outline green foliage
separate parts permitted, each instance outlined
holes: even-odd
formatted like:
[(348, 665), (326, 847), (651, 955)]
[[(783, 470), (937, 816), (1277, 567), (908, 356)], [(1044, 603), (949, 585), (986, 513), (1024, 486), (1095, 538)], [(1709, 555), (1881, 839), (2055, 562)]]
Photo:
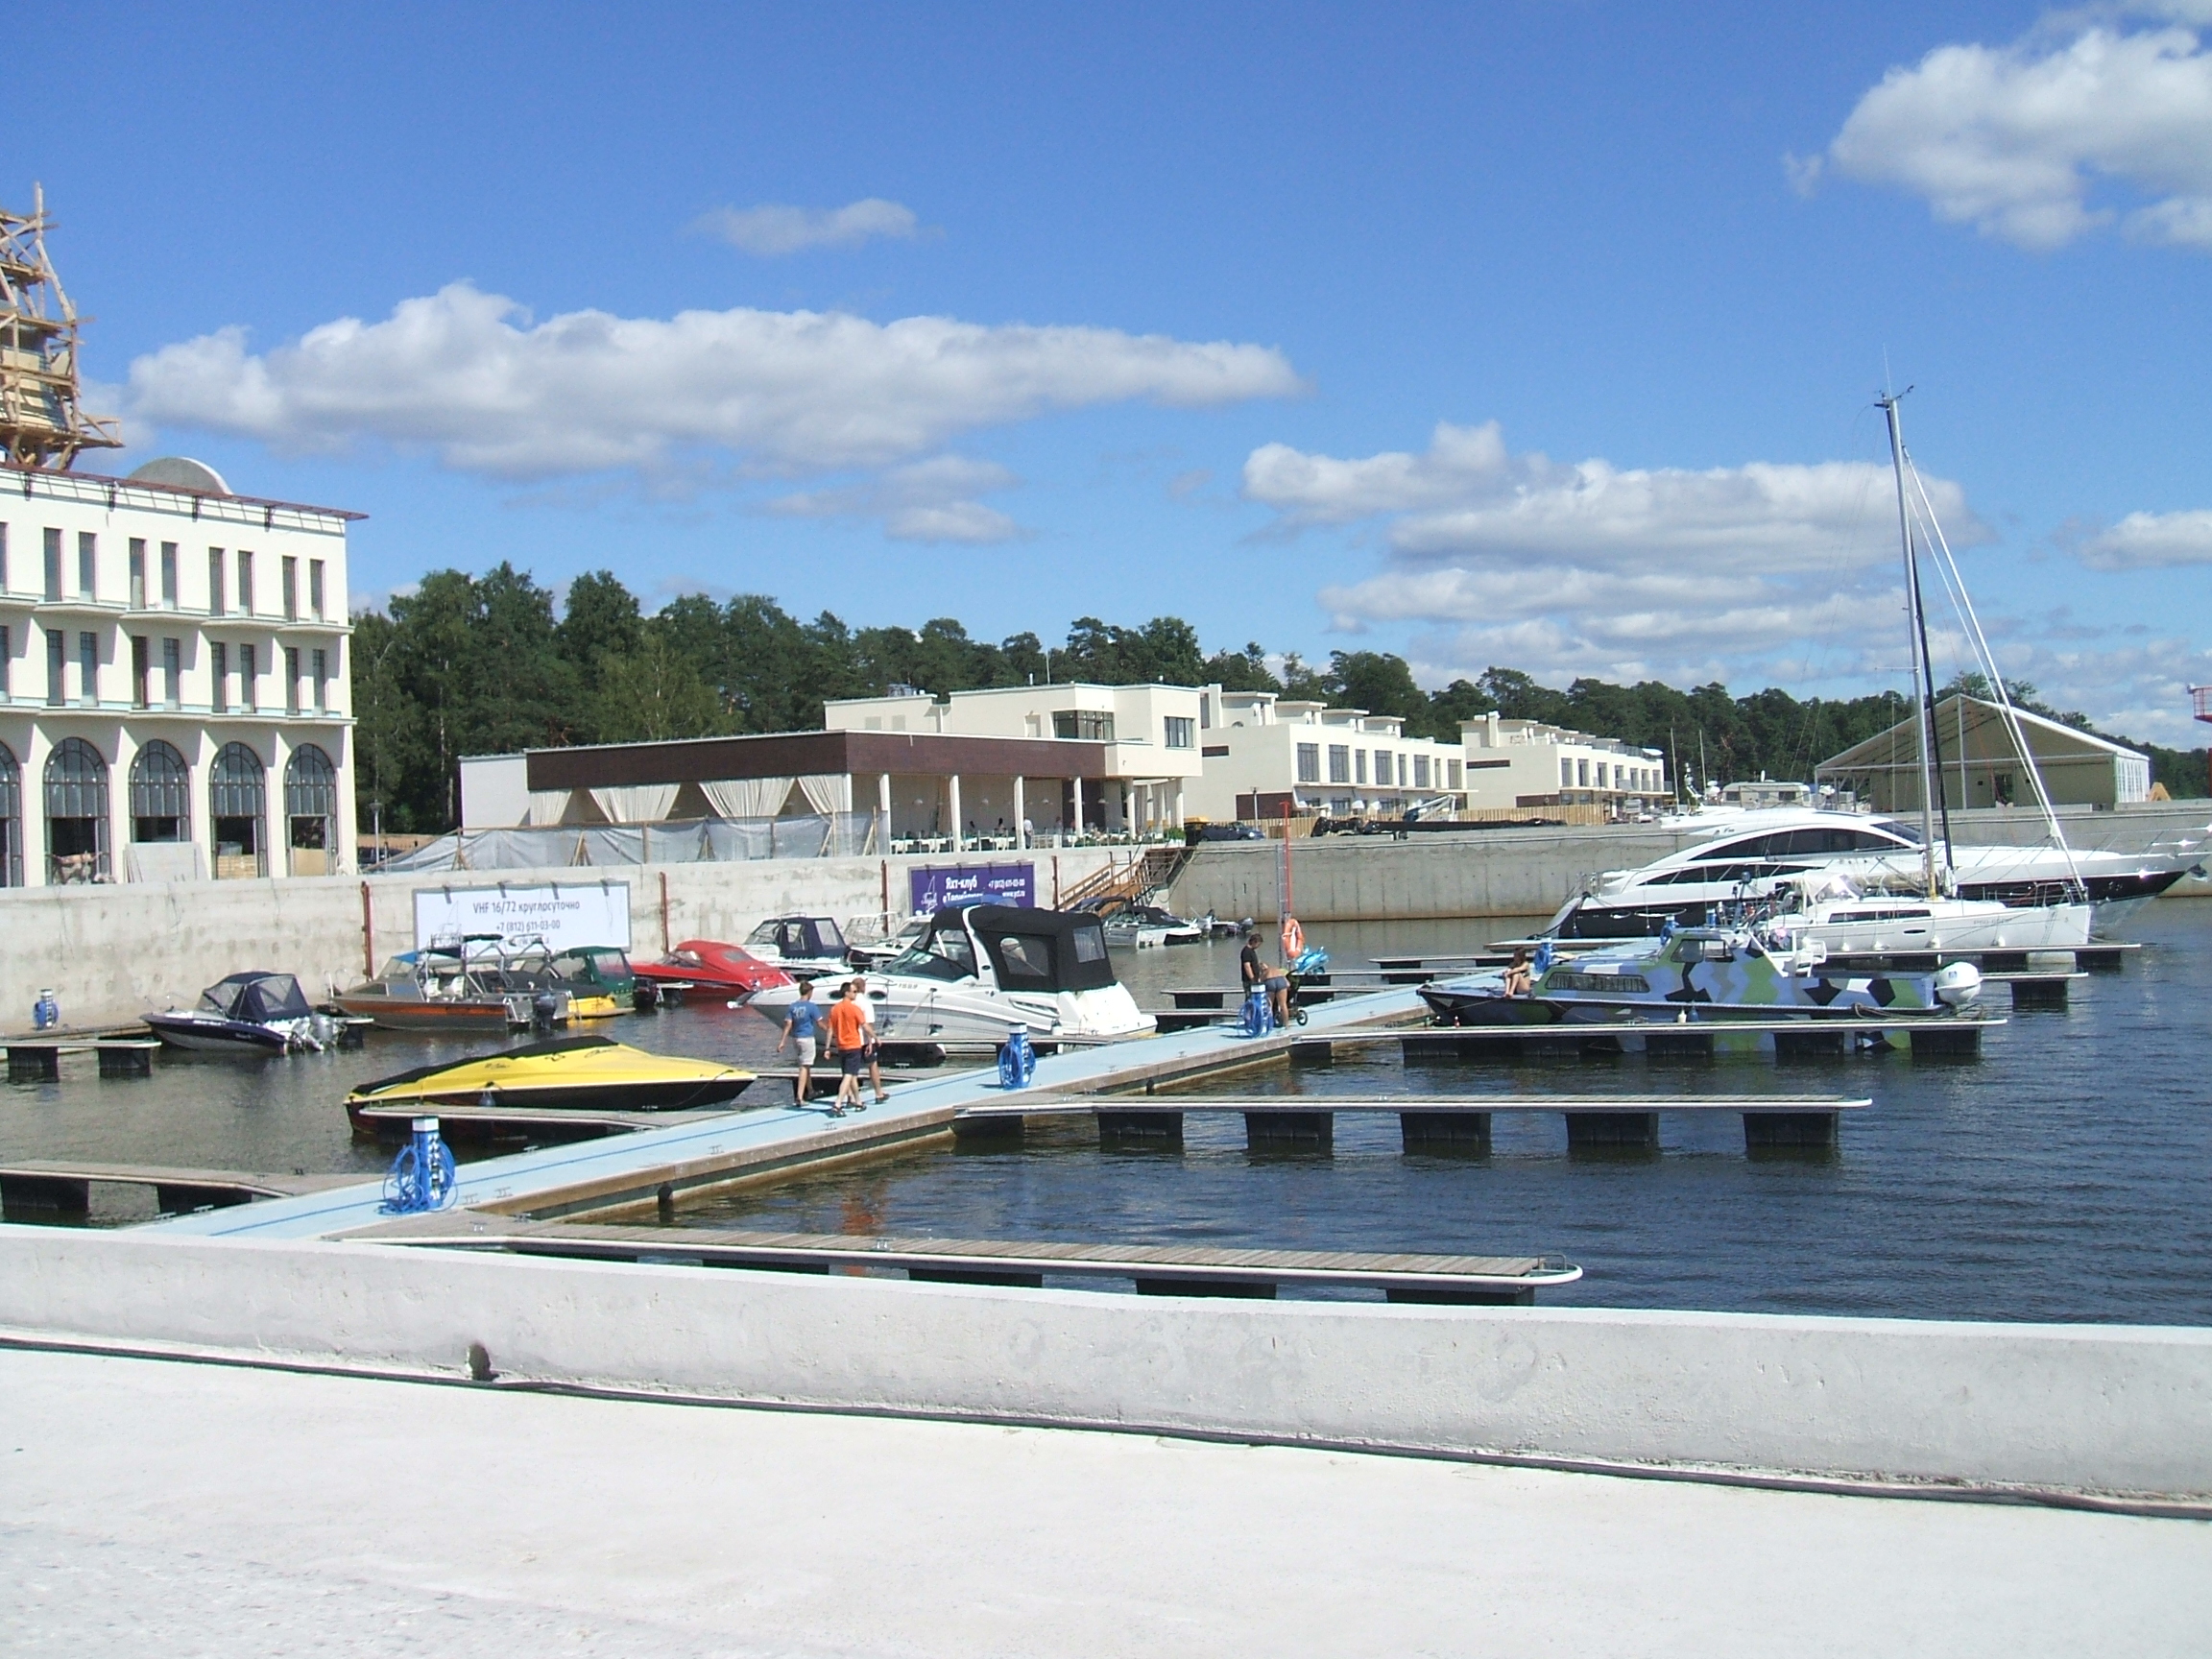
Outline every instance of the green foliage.
[[(1499, 665), (1432, 693), (1420, 690), (1403, 658), (1370, 651), (1333, 652), (1325, 668), (1287, 654), (1276, 668), (1259, 641), (1207, 655), (1190, 623), (1166, 615), (1134, 628), (1080, 616), (1058, 646), (1024, 632), (996, 643), (972, 638), (957, 619), (855, 630), (829, 612), (803, 622), (766, 595), (680, 596), (650, 616), (611, 570), (577, 577), (557, 621), (552, 592), (505, 564), (481, 576), (437, 570), (382, 613), (356, 616), (352, 654), (361, 823), (380, 802), (384, 828), (397, 831), (444, 830), (457, 818), (457, 761), (463, 756), (555, 745), (820, 729), (825, 700), (880, 694), (895, 684), (949, 691), (1051, 682), (1217, 684), (1230, 690), (1263, 690), (1400, 717), (1409, 733), (1455, 743), (1462, 722), (1489, 712), (1555, 724), (1665, 752), (1671, 777), (1808, 778), (1817, 761), (1891, 725), (1908, 711), (1898, 695), (1802, 702), (1773, 687), (1738, 699), (1719, 683), (1685, 691), (1653, 681), (1626, 686), (1586, 678), (1559, 690)], [(2176, 795), (2203, 792), (2205, 756), (2136, 744)], [(2086, 728), (2083, 717), (2046, 709), (2024, 684), (2009, 688), (2025, 708)]]

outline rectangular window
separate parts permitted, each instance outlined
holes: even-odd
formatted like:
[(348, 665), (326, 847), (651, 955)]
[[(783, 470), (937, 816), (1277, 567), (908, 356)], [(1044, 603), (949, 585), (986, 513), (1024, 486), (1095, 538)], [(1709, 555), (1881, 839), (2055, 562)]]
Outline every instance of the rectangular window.
[(131, 640), (132, 671), (132, 693), (133, 708), (145, 709), (149, 703), (150, 653), (147, 637), (132, 636)]
[(0, 591), (7, 591), (10, 587), (10, 576), (8, 557), (8, 526), (4, 523), (0, 523)]
[(283, 556), (280, 565), (280, 587), (283, 614), (287, 621), (298, 620), (298, 559), (293, 556)]
[(253, 553), (241, 548), (237, 553), (236, 605), (240, 614), (252, 615), (255, 608), (253, 573)]
[(88, 706), (98, 702), (98, 637), (91, 632), (81, 632), (78, 637), (80, 670), (80, 701)]
[(286, 647), (282, 653), (283, 673), (285, 684), (285, 712), (296, 715), (301, 712), (300, 680), (301, 674), (301, 657), (298, 648)]
[(1390, 752), (1377, 749), (1374, 753), (1375, 781), (1379, 787), (1390, 787), (1392, 781), (1392, 765)]
[(162, 609), (176, 610), (180, 604), (179, 584), (179, 548), (176, 542), (161, 542), (160, 547), (160, 598)]
[(1190, 717), (1171, 717), (1165, 718), (1166, 737), (1166, 747), (1171, 749), (1190, 749), (1195, 745), (1195, 721)]
[(256, 647), (250, 643), (241, 643), (238, 648), (241, 708), (250, 711), (257, 709), (257, 679)]
[(46, 703), (52, 707), (60, 707), (65, 703), (64, 669), (66, 658), (65, 637), (62, 632), (50, 628), (45, 631), (48, 674)]
[(1431, 784), (1431, 757), (1424, 755), (1415, 755), (1413, 761), (1414, 775), (1413, 779), (1414, 786), (1420, 788), (1428, 788)]
[(218, 713), (227, 711), (228, 707), (228, 647), (223, 642), (212, 642), (209, 647), (211, 681), (211, 709)]
[(1342, 783), (1351, 781), (1351, 752), (1348, 746), (1331, 745), (1328, 752), (1329, 771), (1329, 781), (1333, 783)]
[[(1203, 729), (1211, 729), (1213, 725), (1211, 697), (1210, 693), (1201, 693), (1200, 700), (1199, 726)], [(5, 527), (0, 525), (0, 562), (4, 562), (5, 550)]]
[(62, 599), (62, 531), (49, 527), (43, 534), (44, 567), (44, 596), (49, 602)]
[(1447, 760), (1448, 782), (1445, 786), (1451, 790), (1456, 791), (1462, 788), (1464, 780), (1463, 761), (1456, 759)]
[(1571, 788), (1574, 783), (1574, 761), (1563, 757), (1560, 762), (1561, 780), (1561, 788)]
[(1296, 781), (1304, 783), (1320, 781), (1320, 746), (1316, 744), (1302, 744), (1296, 745)]
[(1576, 787), (1589, 787), (1589, 761), (1585, 758), (1576, 760)]
[(131, 538), (128, 544), (129, 565), (129, 608), (134, 611), (146, 609), (147, 596), (146, 541), (142, 539)]
[(1354, 752), (1355, 769), (1355, 782), (1363, 785), (1368, 781), (1368, 754), (1363, 748)]
[(1060, 710), (1053, 713), (1054, 735), (1058, 738), (1106, 742), (1115, 741), (1114, 715), (1109, 711), (1084, 710)]
[(162, 646), (165, 707), (174, 709), (180, 708), (181, 701), (181, 641), (176, 637), (163, 637)]
[(208, 613), (213, 615), (223, 615), (227, 613), (226, 592), (226, 570), (224, 549), (211, 546), (208, 551)]
[(95, 533), (80, 532), (78, 538), (78, 574), (80, 597), (88, 601), (97, 598), (96, 574), (97, 540)]
[(0, 703), (9, 700), (12, 694), (12, 629), (6, 625), (0, 625)]
[(327, 656), (325, 650), (317, 649), (311, 652), (311, 669), (313, 707), (318, 713), (327, 712)]
[(311, 614), (318, 620), (325, 618), (325, 565), (323, 560), (311, 560), (309, 565), (309, 600)]

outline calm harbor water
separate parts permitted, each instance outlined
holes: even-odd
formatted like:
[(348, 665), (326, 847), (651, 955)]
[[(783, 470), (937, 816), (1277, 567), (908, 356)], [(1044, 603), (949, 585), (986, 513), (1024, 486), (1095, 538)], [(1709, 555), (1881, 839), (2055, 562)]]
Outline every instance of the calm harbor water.
[[(1735, 1116), (1667, 1115), (1656, 1158), (1569, 1158), (1557, 1115), (1498, 1116), (1491, 1158), (1405, 1157), (1391, 1116), (1340, 1118), (1333, 1157), (1246, 1153), (1240, 1118), (1191, 1117), (1183, 1152), (1103, 1152), (1080, 1119), (1031, 1133), (1019, 1147), (925, 1151), (686, 1207), (678, 1224), (725, 1223), (815, 1231), (1484, 1253), (1560, 1252), (1589, 1274), (1555, 1304), (2212, 1325), (2212, 903), (2172, 901), (2142, 913), (2128, 931), (2145, 945), (2123, 972), (2076, 982), (2068, 1009), (2015, 1013), (1974, 1062), (1928, 1063), (1894, 1054), (1777, 1069), (1768, 1062), (1468, 1064), (1401, 1068), (1394, 1055), (1316, 1071), (1245, 1073), (1220, 1091), (1295, 1094), (1575, 1094), (1677, 1096), (1786, 1092), (1873, 1095), (1874, 1109), (1847, 1116), (1836, 1155), (1748, 1159)], [(88, 1158), (246, 1169), (381, 1171), (389, 1155), (352, 1141), (338, 1102), (353, 1083), (489, 1045), (376, 1035), (363, 1050), (260, 1064), (165, 1058), (152, 1080), (100, 1080), (88, 1056), (66, 1064), (62, 1082), (0, 1090), (0, 1157)], [(659, 1049), (772, 1065), (773, 1031), (757, 1016), (712, 1006), (616, 1022), (609, 1034)], [(1340, 967), (1377, 952), (1467, 950), (1526, 924), (1479, 920), (1315, 929)], [(1226, 942), (1118, 957), (1142, 1005), (1164, 1006), (1166, 986), (1231, 982), (1234, 950)]]

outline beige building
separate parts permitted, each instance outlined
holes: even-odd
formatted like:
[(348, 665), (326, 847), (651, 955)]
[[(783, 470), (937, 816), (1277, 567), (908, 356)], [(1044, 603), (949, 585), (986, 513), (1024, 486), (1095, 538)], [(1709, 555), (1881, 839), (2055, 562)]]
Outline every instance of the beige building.
[(1189, 796), (1191, 814), (1213, 820), (1258, 819), (1310, 812), (1334, 817), (1401, 817), (1408, 806), (1421, 805), (1440, 816), (1464, 805), (1464, 761), (1458, 747), (1405, 735), (1402, 719), (1255, 691), (1231, 691), (1209, 685), (1198, 694), (1206, 723), (1200, 733), (1204, 775)]
[(1670, 793), (1662, 753), (1532, 720), (1505, 719), (1494, 713), (1461, 723), (1470, 806), (1484, 809), (1571, 805), (1620, 805), (1661, 799)]
[(122, 479), (32, 468), (0, 469), (0, 885), (324, 875), (354, 867), (352, 717), (349, 693), (347, 528), (358, 514), (236, 495), (209, 468), (165, 459)]
[[(1940, 800), (1948, 807), (2035, 806), (2035, 793), (2002, 709), (1992, 703), (1954, 694), (1936, 704), (1936, 752)], [(2110, 806), (2148, 800), (2151, 784), (2149, 757), (2093, 734), (2022, 710), (2016, 716), (2053, 804)], [(1815, 782), (1853, 792), (1879, 813), (1921, 810), (1921, 721), (1913, 716), (1818, 764)]]

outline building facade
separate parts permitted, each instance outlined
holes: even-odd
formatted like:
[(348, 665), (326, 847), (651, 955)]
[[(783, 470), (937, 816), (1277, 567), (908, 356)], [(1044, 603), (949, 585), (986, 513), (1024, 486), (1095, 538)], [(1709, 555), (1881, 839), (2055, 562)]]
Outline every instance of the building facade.
[[(1949, 807), (2036, 806), (2035, 790), (2003, 709), (1993, 703), (1954, 694), (1936, 702), (1934, 769), (1942, 805)], [(2054, 804), (2110, 807), (2148, 800), (2151, 786), (2150, 757), (2101, 737), (2026, 711), (2015, 711), (2021, 733)], [(1815, 769), (1816, 783), (1853, 793), (1878, 812), (1911, 812), (1922, 809), (1922, 719), (1914, 715), (1820, 763)]]
[(357, 514), (239, 496), (198, 462), (156, 461), (125, 480), (12, 466), (0, 469), (0, 885), (314, 876), (354, 868), (352, 717), (349, 698), (347, 528)]
[(1408, 806), (1429, 805), (1440, 815), (1465, 805), (1464, 761), (1459, 747), (1404, 734), (1402, 719), (1256, 691), (1227, 691), (1214, 685), (1200, 690), (1202, 777), (1189, 796), (1191, 814), (1212, 820), (1264, 819), (1292, 815), (1402, 817)]
[(1507, 719), (1493, 713), (1461, 723), (1468, 794), (1473, 809), (1495, 809), (1575, 805), (1616, 807), (1658, 801), (1671, 793), (1662, 751), (1631, 747), (1617, 741), (1531, 720)]

